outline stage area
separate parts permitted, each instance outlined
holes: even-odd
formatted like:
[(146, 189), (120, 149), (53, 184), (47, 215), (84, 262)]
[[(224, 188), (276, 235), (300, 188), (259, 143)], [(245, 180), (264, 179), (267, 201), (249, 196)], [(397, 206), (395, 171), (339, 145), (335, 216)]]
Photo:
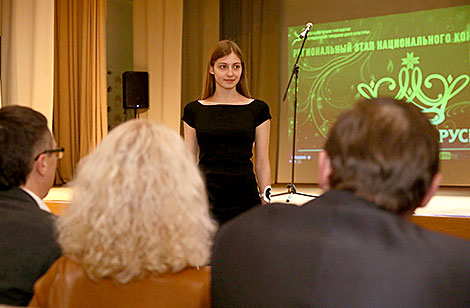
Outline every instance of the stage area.
[[(443, 187), (425, 208), (418, 209), (413, 217), (414, 222), (426, 228), (465, 238), (470, 240), (470, 188), (450, 187)], [(73, 193), (69, 187), (53, 187), (44, 200), (55, 214), (61, 215), (69, 204)], [(319, 195), (323, 192), (318, 188), (311, 185), (299, 185), (296, 187), (298, 192), (315, 195)], [(313, 198), (295, 194), (290, 200), (290, 203), (299, 206)], [(287, 192), (286, 185), (274, 185), (273, 190), (274, 194)], [(288, 195), (278, 196), (273, 198), (273, 202), (278, 202), (285, 203)]]

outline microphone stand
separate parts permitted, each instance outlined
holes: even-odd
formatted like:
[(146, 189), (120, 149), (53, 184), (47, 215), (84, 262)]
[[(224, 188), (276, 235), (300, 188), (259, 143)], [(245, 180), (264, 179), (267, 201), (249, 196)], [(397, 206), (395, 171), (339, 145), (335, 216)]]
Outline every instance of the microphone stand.
[(274, 197), (284, 195), (288, 195), (286, 202), (288, 203), (294, 194), (315, 198), (319, 196), (305, 193), (298, 192), (296, 187), (294, 183), (295, 169), (296, 136), (297, 116), (297, 103), (298, 81), (299, 67), (298, 63), (305, 43), (307, 39), (309, 29), (305, 29), (303, 33), (303, 41), (297, 57), (293, 67), (291, 75), (283, 97), (282, 102), (286, 101), (287, 95), (293, 78), (295, 75), (294, 84), (294, 107), (293, 130), (292, 153), (291, 178), (291, 182), (287, 186), (287, 192), (276, 194), (274, 194), (270, 197)]

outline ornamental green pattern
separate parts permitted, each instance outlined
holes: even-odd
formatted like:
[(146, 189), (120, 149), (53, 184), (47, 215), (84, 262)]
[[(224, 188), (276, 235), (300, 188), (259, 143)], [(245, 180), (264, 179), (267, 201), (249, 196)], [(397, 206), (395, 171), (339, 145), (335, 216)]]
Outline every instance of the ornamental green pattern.
[[(414, 57), (414, 52), (407, 53), (406, 58), (402, 58), (402, 67), (398, 74), (398, 82), (394, 79), (390, 77), (384, 77), (376, 81), (372, 80), (368, 83), (359, 83), (357, 86), (358, 93), (365, 98), (377, 98), (379, 90), (383, 85), (388, 85), (389, 91), (394, 91), (398, 87), (398, 91), (394, 98), (404, 100), (417, 106), (425, 113), (433, 114), (435, 116), (429, 121), (434, 125), (439, 125), (445, 121), (445, 114), (448, 103), (453, 97), (465, 89), (468, 85), (470, 81), (470, 76), (464, 73), (456, 78), (449, 74), (447, 78), (440, 74), (431, 74), (423, 79), (423, 74), (420, 68), (414, 65), (419, 65), (419, 57)], [(428, 96), (425, 92), (430, 89), (435, 85), (433, 81), (439, 82), (442, 86), (443, 90), (434, 97)]]

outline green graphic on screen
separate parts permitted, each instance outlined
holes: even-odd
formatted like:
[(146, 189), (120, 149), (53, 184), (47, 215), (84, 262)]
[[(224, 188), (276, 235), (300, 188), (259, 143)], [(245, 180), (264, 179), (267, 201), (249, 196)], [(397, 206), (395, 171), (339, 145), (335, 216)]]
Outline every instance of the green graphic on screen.
[[(369, 98), (381, 96), (394, 97), (415, 105), (428, 115), (432, 124), (439, 130), (441, 146), (440, 160), (467, 161), (466, 166), (470, 164), (470, 5), (456, 7), (314, 25), (309, 34), (299, 61), (299, 69), (296, 152), (295, 157), (296, 168), (308, 169), (315, 161), (316, 154), (321, 150), (328, 132), (341, 112), (351, 107), (354, 102), (361, 98)], [(288, 67), (292, 68), (303, 40), (298, 37), (304, 26), (288, 27)], [(289, 141), (280, 145), (288, 147), (292, 137), (294, 87), (290, 86), (288, 98), (289, 106), (288, 135)], [(286, 157), (280, 157), (285, 161), (291, 162), (291, 153)], [(467, 183), (449, 183), (460, 185), (470, 185), (470, 174)], [(307, 183), (312, 180), (299, 178), (299, 182)]]

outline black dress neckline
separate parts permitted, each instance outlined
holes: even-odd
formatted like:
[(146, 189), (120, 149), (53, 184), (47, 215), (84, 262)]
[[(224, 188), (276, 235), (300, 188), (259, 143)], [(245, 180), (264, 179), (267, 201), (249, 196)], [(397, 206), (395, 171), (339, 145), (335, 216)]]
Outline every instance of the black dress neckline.
[(202, 100), (197, 100), (198, 103), (202, 106), (212, 107), (213, 106), (248, 106), (253, 103), (256, 99), (252, 99), (249, 103), (243, 104), (229, 104), (225, 103), (209, 104), (205, 104), (200, 101)]

